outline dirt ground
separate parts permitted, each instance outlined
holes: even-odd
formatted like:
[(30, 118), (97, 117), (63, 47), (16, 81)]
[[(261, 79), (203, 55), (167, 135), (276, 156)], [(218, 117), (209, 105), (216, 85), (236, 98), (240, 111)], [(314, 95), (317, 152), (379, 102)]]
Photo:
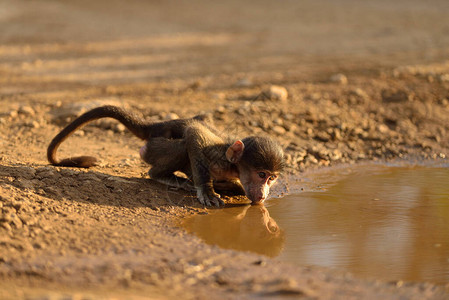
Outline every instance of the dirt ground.
[(302, 187), (295, 182), (309, 171), (324, 167), (368, 161), (400, 160), (404, 161), (447, 160), (449, 140), (449, 8), (448, 1), (266, 1), (110, 1), (3, 0), (0, 6), (0, 299), (188, 299), (267, 298), (346, 299), (448, 299), (449, 287), (425, 283), (389, 282), (359, 279), (337, 270), (287, 264), (255, 254), (226, 250), (207, 245), (177, 226), (179, 220), (194, 213), (207, 213), (191, 194), (172, 190), (149, 179), (146, 174), (148, 167), (141, 162), (137, 153), (142, 143), (114, 121), (100, 120), (80, 130), (60, 147), (59, 156), (92, 155), (100, 158), (100, 165), (89, 170), (52, 167), (46, 162), (46, 147), (55, 134), (74, 117), (91, 108), (104, 104), (114, 104), (136, 111), (149, 120), (163, 120), (203, 113), (210, 114), (220, 130), (242, 137), (252, 134), (266, 134), (277, 138), (286, 150), (288, 168), (273, 194), (278, 195)]

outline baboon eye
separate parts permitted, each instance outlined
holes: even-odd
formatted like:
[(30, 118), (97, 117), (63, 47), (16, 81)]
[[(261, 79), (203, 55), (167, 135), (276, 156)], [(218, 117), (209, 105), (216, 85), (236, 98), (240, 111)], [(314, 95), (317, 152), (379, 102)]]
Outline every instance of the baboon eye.
[(269, 178), (269, 180), (273, 181), (274, 180), (278, 177), (275, 175), (271, 175)]
[(259, 177), (261, 178), (265, 178), (266, 177), (266, 173), (264, 172), (258, 172)]

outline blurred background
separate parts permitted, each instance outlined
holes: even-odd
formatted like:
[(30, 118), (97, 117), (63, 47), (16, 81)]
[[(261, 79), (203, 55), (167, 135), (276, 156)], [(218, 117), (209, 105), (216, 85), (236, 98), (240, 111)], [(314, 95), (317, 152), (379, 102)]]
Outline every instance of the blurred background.
[(279, 73), (292, 79), (303, 79), (323, 71), (344, 70), (348, 72), (404, 64), (430, 62), (446, 58), (449, 53), (449, 2), (445, 0), (420, 1), (416, 0), (400, 0), (396, 1), (378, 0), (367, 1), (347, 0), (222, 1), (189, 0), (183, 1), (130, 0), (126, 1), (110, 0), (63, 0), (0, 0), (0, 70), (3, 76), (17, 74), (19, 69), (23, 81), (26, 77), (31, 84), (36, 75), (47, 82), (95, 84), (122, 81), (156, 80), (241, 72), (263, 76), (263, 72)]

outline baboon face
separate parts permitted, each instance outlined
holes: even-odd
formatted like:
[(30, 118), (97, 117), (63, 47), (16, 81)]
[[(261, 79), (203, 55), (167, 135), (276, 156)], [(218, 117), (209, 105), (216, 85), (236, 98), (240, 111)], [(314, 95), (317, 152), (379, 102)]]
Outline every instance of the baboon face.
[(275, 182), (284, 166), (284, 154), (282, 149), (279, 144), (270, 138), (262, 137), (248, 137), (241, 141), (237, 141), (229, 147), (226, 154), (229, 161), (237, 165), (239, 172), (239, 178), (244, 188), (247, 197), (254, 203), (259, 203), (264, 201), (268, 196), (271, 187)]
[(275, 183), (278, 177), (278, 173), (266, 170), (248, 169), (250, 170), (240, 170), (240, 180), (244, 188), (246, 195), (251, 201), (253, 203), (260, 203), (266, 200), (267, 196), (268, 197), (271, 186)]

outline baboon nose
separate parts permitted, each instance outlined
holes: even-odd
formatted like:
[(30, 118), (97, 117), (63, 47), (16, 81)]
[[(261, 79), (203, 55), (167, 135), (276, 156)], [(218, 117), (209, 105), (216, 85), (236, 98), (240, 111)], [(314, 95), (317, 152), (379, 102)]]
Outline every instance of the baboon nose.
[(261, 196), (257, 197), (256, 196), (252, 202), (253, 204), (262, 203), (263, 203), (266, 198)]

